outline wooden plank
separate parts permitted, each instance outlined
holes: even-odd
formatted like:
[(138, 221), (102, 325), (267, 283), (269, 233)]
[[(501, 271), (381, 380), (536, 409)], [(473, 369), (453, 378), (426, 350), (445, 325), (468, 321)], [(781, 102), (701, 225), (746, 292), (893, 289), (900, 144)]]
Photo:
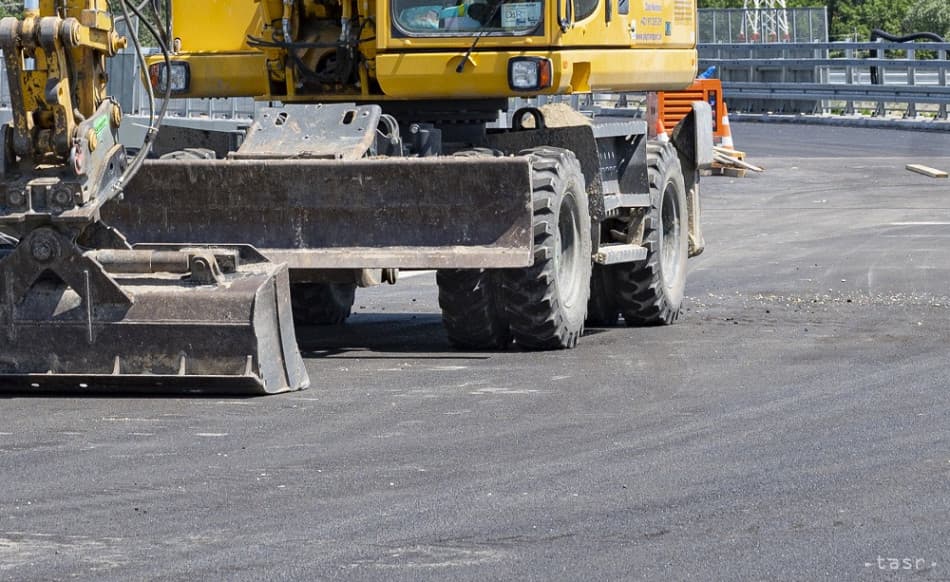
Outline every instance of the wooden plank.
[(736, 158), (731, 157), (716, 151), (714, 151), (714, 162), (726, 167), (736, 167), (758, 172), (763, 172), (765, 169)]
[(948, 173), (944, 171), (930, 167), (918, 164), (908, 164), (905, 168), (910, 171), (933, 178), (948, 178)]
[(744, 151), (736, 150), (727, 147), (719, 146), (714, 146), (714, 151), (740, 160), (744, 160), (746, 155)]
[(738, 178), (745, 177), (747, 173), (747, 170), (738, 168), (714, 166), (711, 171), (712, 175), (723, 176)]

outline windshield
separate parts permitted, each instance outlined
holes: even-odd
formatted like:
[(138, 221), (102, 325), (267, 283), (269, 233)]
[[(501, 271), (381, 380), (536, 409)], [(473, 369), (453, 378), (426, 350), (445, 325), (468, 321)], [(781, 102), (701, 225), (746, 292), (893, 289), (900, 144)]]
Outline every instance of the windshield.
[(470, 35), (474, 33), (489, 33), (519, 35), (527, 35), (540, 29), (543, 17), (543, 2), (510, 1), (478, 0), (449, 0), (442, 2), (434, 2), (430, 0), (393, 0), (393, 11), (396, 35), (426, 36), (443, 35)]

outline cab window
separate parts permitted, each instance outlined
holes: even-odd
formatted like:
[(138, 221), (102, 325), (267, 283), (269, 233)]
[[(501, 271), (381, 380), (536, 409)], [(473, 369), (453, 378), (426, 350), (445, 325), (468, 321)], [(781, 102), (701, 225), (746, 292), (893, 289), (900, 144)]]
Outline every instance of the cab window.
[(592, 15), (595, 11), (599, 3), (599, 0), (574, 0), (575, 18), (577, 21), (582, 20)]
[(393, 0), (394, 33), (398, 36), (427, 36), (484, 34), (519, 35), (540, 34), (543, 22), (543, 1), (535, 1), (450, 0), (442, 3), (434, 3), (430, 0)]

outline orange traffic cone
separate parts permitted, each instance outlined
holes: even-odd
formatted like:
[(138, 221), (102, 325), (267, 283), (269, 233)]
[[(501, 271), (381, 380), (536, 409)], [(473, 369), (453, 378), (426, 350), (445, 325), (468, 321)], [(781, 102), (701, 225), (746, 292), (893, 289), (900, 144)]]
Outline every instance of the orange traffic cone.
[(725, 102), (723, 102), (723, 109), (724, 113), (720, 124), (722, 136), (720, 145), (724, 148), (735, 150), (735, 147), (732, 135), (728, 112), (728, 109)]

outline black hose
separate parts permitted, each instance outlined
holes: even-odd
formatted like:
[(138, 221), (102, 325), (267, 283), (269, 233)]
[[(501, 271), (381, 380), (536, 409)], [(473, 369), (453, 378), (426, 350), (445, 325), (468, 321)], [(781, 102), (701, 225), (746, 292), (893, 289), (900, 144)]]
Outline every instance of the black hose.
[(944, 38), (935, 33), (929, 32), (918, 32), (900, 36), (892, 35), (880, 29), (873, 29), (870, 34), (870, 40), (873, 42), (879, 39), (883, 39), (892, 42), (907, 42), (919, 40), (929, 40), (942, 43), (946, 42)]
[[(303, 79), (314, 81), (323, 84), (346, 84), (351, 82), (362, 59), (359, 50), (360, 43), (372, 41), (376, 37), (362, 38), (363, 32), (371, 19), (362, 19), (356, 29), (355, 35), (345, 41), (323, 42), (309, 42), (276, 40), (277, 30), (275, 26), (274, 38), (269, 40), (249, 35), (245, 39), (249, 46), (257, 48), (280, 48), (285, 50), (289, 59), (293, 62), (298, 73)], [(303, 61), (296, 53), (296, 49), (335, 49), (337, 61), (335, 70), (328, 74), (323, 74), (310, 70)]]
[(282, 48), (287, 50), (300, 49), (323, 48), (321, 49), (340, 48), (346, 46), (338, 42), (327, 43), (294, 41), (290, 42), (276, 41), (269, 41), (253, 36), (247, 36), (247, 42), (249, 46), (260, 48)]
[(162, 37), (138, 9), (135, 5), (127, 0), (119, 0), (119, 4), (128, 27), (130, 37), (144, 72), (148, 72), (144, 54), (141, 48), (135, 28), (131, 26), (130, 10), (154, 37), (158, 43), (165, 63), (166, 79), (166, 84), (161, 107), (156, 116), (155, 107), (155, 96), (150, 83), (146, 81), (149, 99), (150, 122), (141, 148), (117, 182), (116, 187), (120, 190), (127, 184), (137, 172), (148, 155), (157, 136), (159, 128), (166, 114), (171, 96), (171, 70), (169, 50)]
[[(880, 29), (873, 29), (870, 34), (870, 41), (874, 42), (880, 39), (886, 40), (890, 42), (896, 42), (901, 43), (922, 40), (927, 40), (942, 43), (947, 41), (938, 34), (930, 32), (918, 32), (900, 36), (893, 35)], [(878, 85), (883, 84), (880, 74), (878, 66), (871, 66), (870, 71), (871, 85)], [(874, 59), (878, 58), (878, 49), (872, 49), (869, 53), (870, 58)]]

